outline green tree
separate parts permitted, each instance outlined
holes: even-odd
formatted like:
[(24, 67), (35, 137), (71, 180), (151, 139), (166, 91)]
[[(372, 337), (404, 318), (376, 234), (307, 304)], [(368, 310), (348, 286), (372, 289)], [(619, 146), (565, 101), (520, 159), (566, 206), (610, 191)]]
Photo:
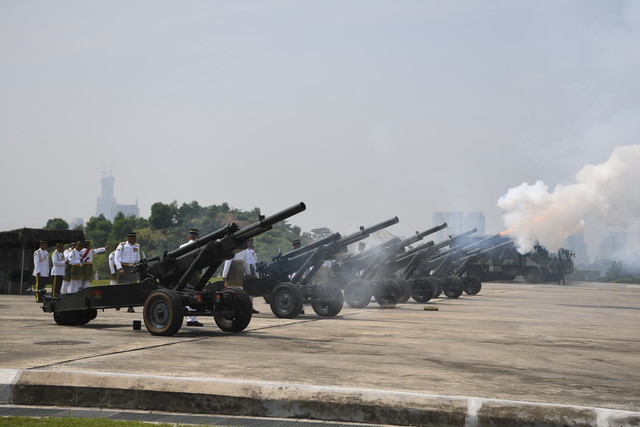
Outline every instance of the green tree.
[(177, 218), (178, 224), (182, 225), (183, 224), (194, 218), (196, 218), (202, 215), (203, 209), (196, 200), (188, 204), (184, 203), (178, 208), (177, 213)]
[(126, 234), (133, 231), (134, 233), (139, 227), (139, 220), (133, 215), (125, 217), (123, 213), (119, 212), (114, 219), (112, 229), (108, 239), (111, 242), (123, 242), (126, 238)]
[(101, 213), (98, 217), (91, 217), (87, 222), (85, 229), (85, 235), (89, 241), (91, 239), (93, 247), (100, 247), (108, 244), (108, 239), (112, 229), (112, 223), (104, 217)]
[(159, 202), (154, 203), (151, 207), (151, 214), (149, 218), (149, 222), (152, 228), (158, 230), (168, 228), (176, 224), (176, 218), (178, 213), (177, 202), (174, 201), (170, 204), (166, 204)]
[(325, 227), (321, 227), (321, 228), (312, 229), (311, 231), (311, 235), (314, 241), (320, 240), (327, 237), (331, 236), (333, 233), (330, 229)]
[(68, 230), (69, 228), (69, 224), (64, 220), (60, 218), (52, 218), (54, 219), (49, 219), (44, 227), (45, 230)]
[(610, 266), (607, 270), (605, 276), (605, 280), (608, 282), (613, 282), (627, 275), (625, 271), (624, 267), (622, 263), (617, 261), (613, 261)]

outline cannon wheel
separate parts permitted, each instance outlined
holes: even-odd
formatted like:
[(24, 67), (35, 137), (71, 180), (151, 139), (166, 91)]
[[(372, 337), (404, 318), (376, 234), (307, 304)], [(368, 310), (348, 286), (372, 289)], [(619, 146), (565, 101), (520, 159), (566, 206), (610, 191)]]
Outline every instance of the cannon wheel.
[(442, 293), (442, 283), (443, 279), (433, 276), (428, 276), (428, 280), (430, 280), (433, 286), (434, 290), (434, 292), (432, 298), (436, 298), (440, 296)]
[(71, 311), (53, 312), (54, 321), (59, 325), (68, 326), (74, 326), (86, 324), (90, 319), (85, 320), (84, 311), (82, 310), (69, 310)]
[(534, 267), (530, 267), (525, 270), (524, 275), (524, 279), (527, 283), (534, 284), (541, 282), (542, 276), (538, 268)]
[(412, 286), (410, 282), (408, 280), (404, 279), (396, 279), (396, 283), (400, 286), (402, 293), (399, 298), (398, 302), (403, 303), (407, 302), (412, 295)]
[(395, 280), (389, 279), (384, 279), (374, 283), (374, 297), (379, 305), (383, 308), (394, 308), (403, 292), (400, 285)]
[(344, 299), (351, 308), (363, 308), (367, 306), (371, 300), (372, 294), (371, 287), (369, 282), (361, 279), (355, 279), (346, 284), (344, 292)]
[(475, 276), (467, 276), (463, 278), (464, 292), (469, 295), (476, 295), (480, 292), (482, 285), (481, 281)]
[(443, 291), (445, 295), (449, 298), (454, 298), (452, 299), (458, 298), (462, 295), (464, 287), (463, 281), (460, 277), (451, 275), (443, 279), (444, 283), (443, 284)]
[(304, 300), (302, 292), (297, 286), (291, 283), (285, 282), (286, 283), (281, 283), (276, 286), (269, 297), (271, 310), (277, 317), (284, 318), (294, 318), (302, 311)]
[(412, 281), (412, 290), (411, 297), (417, 302), (421, 303), (428, 302), (432, 297), (434, 293), (434, 289), (431, 281), (428, 280), (428, 278), (420, 278)]
[(242, 289), (238, 287), (227, 287), (222, 290), (223, 297), (224, 299), (224, 294), (230, 294), (232, 298), (232, 304), (235, 311), (233, 316), (214, 315), (214, 321), (221, 330), (227, 332), (242, 332), (249, 324), (252, 317), (252, 305), (249, 295)]
[(311, 292), (312, 296), (311, 304), (315, 313), (322, 317), (332, 317), (337, 315), (342, 309), (344, 302), (344, 298), (341, 290), (337, 287), (328, 283), (323, 283), (313, 287)]
[(144, 304), (143, 313), (144, 322), (147, 329), (152, 335), (171, 336), (175, 335), (181, 327), (184, 319), (184, 306), (179, 296), (171, 290), (167, 289), (159, 289), (149, 294)]

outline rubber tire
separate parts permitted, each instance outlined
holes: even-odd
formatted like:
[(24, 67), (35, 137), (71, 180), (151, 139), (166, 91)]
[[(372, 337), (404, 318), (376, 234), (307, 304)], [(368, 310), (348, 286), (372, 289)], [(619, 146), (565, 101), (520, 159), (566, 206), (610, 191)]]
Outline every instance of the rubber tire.
[(143, 309), (143, 317), (146, 329), (153, 335), (166, 336), (174, 336), (180, 329), (184, 320), (185, 307), (180, 298), (176, 293), (169, 289), (158, 289), (147, 296)]
[(85, 322), (84, 310), (73, 310), (69, 311), (55, 312), (53, 314), (54, 321), (59, 325), (66, 326), (76, 326), (85, 324), (91, 319), (87, 319)]
[(459, 276), (447, 276), (447, 277), (443, 279), (443, 293), (449, 298), (454, 299), (459, 298), (462, 294), (464, 289), (464, 285), (462, 280)]
[(351, 308), (365, 308), (369, 303), (373, 294), (371, 288), (371, 284), (367, 281), (362, 279), (353, 279), (345, 286), (344, 295), (344, 300)]
[(538, 269), (534, 267), (530, 267), (525, 270), (523, 277), (524, 276), (525, 281), (530, 284), (534, 284), (539, 283), (542, 279), (542, 275)]
[(322, 283), (313, 287), (311, 291), (311, 304), (313, 309), (316, 314), (322, 317), (333, 317), (340, 313), (344, 304), (344, 298), (342, 292), (338, 287), (328, 283)]
[(426, 279), (429, 280), (432, 284), (434, 291), (432, 298), (437, 298), (438, 296), (439, 298), (442, 293), (442, 279), (434, 276), (427, 276)]
[(301, 290), (295, 285), (291, 283), (285, 282), (277, 285), (273, 290), (269, 298), (272, 312), (279, 318), (294, 318), (302, 312), (304, 300), (304, 297)]
[(472, 295), (470, 296), (476, 295), (481, 291), (482, 285), (481, 281), (475, 276), (467, 276), (463, 277), (464, 291), (467, 295)]
[(424, 278), (419, 279), (411, 280), (411, 284), (412, 290), (411, 296), (416, 302), (423, 303), (428, 302), (432, 297), (434, 290), (432, 282)]
[(412, 295), (412, 286), (410, 281), (405, 279), (396, 279), (396, 283), (401, 287), (402, 293), (398, 301), (400, 303), (406, 303)]
[(395, 280), (389, 279), (384, 279), (373, 283), (375, 301), (383, 308), (394, 308), (403, 292), (400, 285)]
[(249, 295), (242, 289), (238, 287), (227, 287), (222, 290), (223, 298), (225, 294), (230, 294), (235, 312), (234, 316), (230, 316), (214, 315), (214, 321), (221, 330), (225, 332), (233, 332), (235, 333), (243, 331), (249, 324), (252, 318), (252, 304)]

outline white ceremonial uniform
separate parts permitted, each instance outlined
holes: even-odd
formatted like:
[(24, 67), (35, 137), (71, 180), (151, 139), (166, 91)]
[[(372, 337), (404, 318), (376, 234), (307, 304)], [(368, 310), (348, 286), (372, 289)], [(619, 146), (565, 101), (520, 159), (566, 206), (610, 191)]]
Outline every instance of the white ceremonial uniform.
[(140, 245), (138, 243), (132, 244), (127, 241), (119, 244), (116, 249), (114, 257), (114, 262), (117, 270), (124, 269), (126, 273), (118, 276), (118, 283), (133, 283), (137, 281), (136, 274), (132, 272), (132, 268), (135, 263), (140, 261), (141, 255)]
[[(83, 253), (82, 262), (84, 264), (92, 264), (93, 260), (94, 254), (100, 254), (106, 252), (106, 250), (103, 246), (102, 248), (95, 248), (85, 249), (81, 252)], [(83, 280), (82, 289), (90, 286), (91, 281), (91, 277), (87, 277)]]
[(51, 254), (52, 262), (53, 266), (51, 270), (51, 276), (64, 276), (65, 260), (65, 255), (57, 250)]
[[(197, 316), (188, 316), (187, 319), (188, 322), (196, 322), (198, 321)], [(189, 241), (185, 243), (180, 245), (180, 249), (181, 248), (190, 244), (194, 243), (197, 239), (195, 240), (189, 240)], [(194, 311), (196, 310), (188, 306), (185, 306), (185, 308), (189, 311)]]
[[(82, 268), (82, 257), (86, 249), (82, 248), (83, 249), (75, 249), (69, 253), (69, 264), (73, 267), (71, 268), (78, 267)], [(72, 278), (70, 284), (68, 288), (69, 293), (75, 293), (82, 289), (84, 282), (83, 278)]]
[(140, 245), (136, 243), (132, 245), (128, 241), (120, 243), (116, 249), (114, 257), (114, 262), (117, 269), (121, 269), (123, 265), (127, 266), (131, 266), (135, 263), (140, 261)]
[[(108, 262), (110, 270), (111, 275), (113, 278), (113, 275), (117, 273), (114, 257), (115, 257), (115, 251), (112, 251), (108, 256)], [(110, 285), (116, 285), (118, 282), (112, 278), (110, 281)]]
[(252, 276), (256, 276), (257, 260), (257, 254), (255, 250), (250, 248), (248, 248), (244, 251), (245, 269), (246, 275)]
[[(64, 277), (62, 284), (61, 293), (62, 294), (70, 293), (70, 277), (65, 274)], [(65, 264), (69, 264), (70, 256), (71, 252), (74, 251), (70, 248), (67, 248), (63, 253)]]
[(33, 256), (34, 264), (33, 276), (36, 276), (39, 272), (41, 277), (49, 277), (49, 254), (47, 250), (39, 248), (35, 251)]

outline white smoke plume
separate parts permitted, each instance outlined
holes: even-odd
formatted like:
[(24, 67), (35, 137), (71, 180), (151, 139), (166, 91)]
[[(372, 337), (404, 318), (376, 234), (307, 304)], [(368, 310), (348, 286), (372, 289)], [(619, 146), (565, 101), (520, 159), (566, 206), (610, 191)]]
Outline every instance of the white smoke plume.
[(607, 161), (601, 164), (584, 166), (576, 175), (576, 183), (568, 185), (557, 185), (551, 193), (547, 185), (539, 181), (532, 185), (525, 183), (510, 189), (498, 201), (497, 205), (506, 212), (501, 216), (508, 232), (515, 240), (520, 252), (525, 253), (531, 251), (536, 241), (550, 250), (555, 251), (563, 246), (567, 237), (583, 230), (585, 218), (591, 216), (596, 217), (610, 225), (628, 228), (640, 217), (640, 145), (617, 146)]

